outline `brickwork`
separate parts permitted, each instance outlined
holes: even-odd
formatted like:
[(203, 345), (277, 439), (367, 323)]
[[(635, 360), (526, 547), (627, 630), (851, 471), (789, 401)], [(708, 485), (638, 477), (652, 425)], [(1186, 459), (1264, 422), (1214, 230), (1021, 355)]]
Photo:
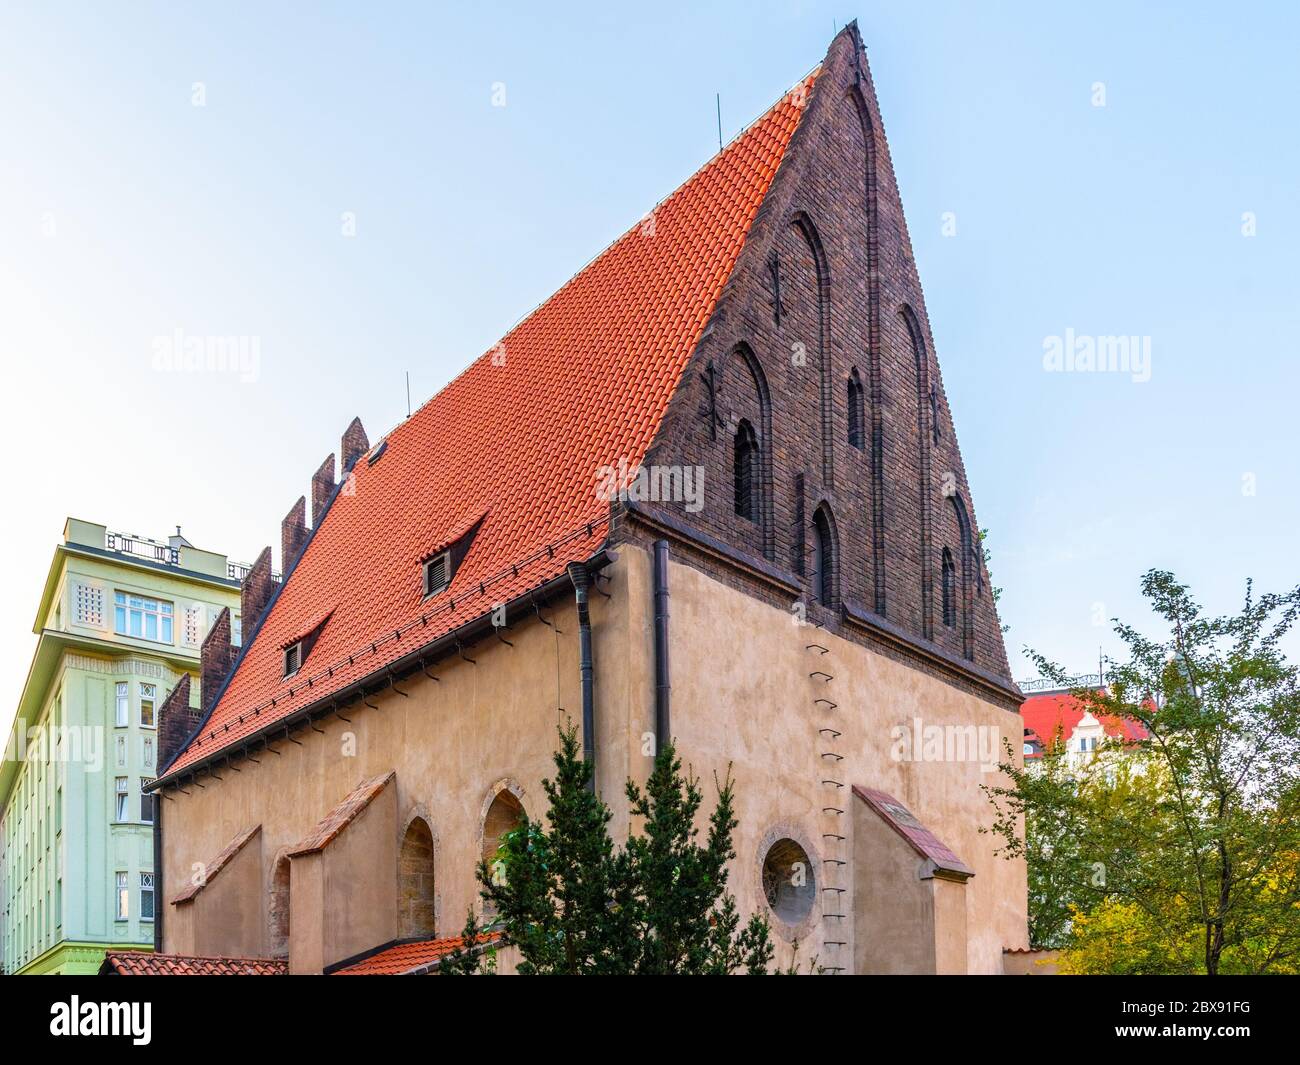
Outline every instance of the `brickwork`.
[[(806, 576), (811, 570), (791, 554), (811, 550), (811, 520), (823, 503), (834, 519), (837, 598), (883, 615), (893, 625), (1006, 680), (1010, 673), (989, 583), (980, 555), (973, 506), (938, 365), (893, 169), (867, 65), (854, 25), (839, 34), (807, 100), (804, 115), (752, 226), (739, 259), (645, 461), (652, 464), (704, 466), (704, 510), (694, 514), (672, 505), (683, 521), (730, 545)], [(759, 523), (735, 515), (732, 431), (741, 418), (760, 432), (767, 504)], [(957, 559), (960, 616), (950, 628), (935, 614), (943, 548)], [(864, 385), (867, 423), (863, 448), (851, 446), (849, 435), (848, 383), (855, 369)], [(822, 623), (839, 624), (836, 615), (813, 604), (809, 614)], [(964, 541), (959, 508), (968, 515), (970, 534)], [(710, 363), (714, 368), (714, 396), (705, 384)]]

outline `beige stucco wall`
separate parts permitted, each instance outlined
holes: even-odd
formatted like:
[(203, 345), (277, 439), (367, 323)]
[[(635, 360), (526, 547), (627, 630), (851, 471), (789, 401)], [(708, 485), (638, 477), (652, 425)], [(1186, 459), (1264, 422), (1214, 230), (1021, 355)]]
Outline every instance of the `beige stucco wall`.
[[(187, 902), (168, 907), (164, 927), (174, 934), (178, 952), (203, 956), (259, 956), (263, 949), (261, 908), (250, 905), (250, 901), (259, 897), (262, 883), (262, 860), (261, 837), (259, 832)], [(185, 886), (183, 881), (168, 893), (172, 899)], [(193, 870), (192, 875), (203, 875), (202, 868)]]
[[(210, 861), (238, 831), (252, 823), (262, 825), (260, 889), (247, 903), (259, 912), (256, 951), (242, 941), (219, 953), (269, 953), (268, 903), (274, 857), (300, 841), (360, 780), (395, 769), (397, 778), (374, 802), (392, 801), (393, 817), (373, 818), (369, 809), (326, 850), (328, 861), (292, 860), (291, 952), (307, 959), (318, 948), (324, 965), (396, 937), (397, 854), (403, 832), (412, 815), (427, 819), (435, 840), (438, 935), (454, 934), (462, 928), (468, 906), (479, 903), (473, 872), (482, 844), (481, 817), (497, 785), (512, 786), (530, 815), (543, 813), (542, 778), (552, 774), (557, 724), (581, 719), (576, 613), (571, 598), (544, 612), (561, 634), (533, 619), (505, 633), (513, 648), (491, 637), (466, 651), (472, 662), (453, 657), (436, 666), (437, 684), (417, 675), (399, 684), (406, 696), (391, 692), (369, 698), (378, 710), (355, 704), (319, 726), (323, 734), (304, 729), (253, 756), (237, 763), (241, 772), (219, 769), (222, 779), (203, 778), (204, 787), (169, 791), (164, 823), (164, 890), (169, 901), (189, 879), (192, 863)], [(628, 645), (627, 576), (618, 572), (607, 585), (615, 598), (592, 597), (597, 706), (611, 709), (599, 718), (600, 790), (615, 812), (617, 835), (626, 821), (625, 781), (629, 692), (647, 683), (646, 649)], [(191, 948), (196, 937), (170, 905), (163, 949), (180, 953)], [(363, 945), (348, 924), (371, 938)], [(317, 911), (327, 898), (325, 920)]]
[[(849, 808), (848, 784), (878, 787), (898, 797), (977, 873), (965, 889), (971, 972), (1001, 972), (1002, 948), (1025, 946), (1024, 867), (993, 858), (991, 840), (977, 833), (990, 816), (978, 784), (992, 779), (973, 764), (895, 762), (890, 757), (890, 728), (919, 714), (928, 723), (977, 723), (1001, 730), (1020, 749), (1018, 716), (853, 643), (792, 623), (788, 613), (724, 587), (688, 565), (671, 565), (672, 726), (681, 754), (711, 795), (713, 774), (734, 773), (739, 821), (731, 885), (743, 914), (764, 907), (759, 870), (763, 840), (791, 832), (812, 851), (820, 849), (828, 775), (846, 783), (839, 805)], [(405, 692), (370, 697), (378, 710), (355, 704), (317, 733), (305, 729), (249, 762), (167, 803), (164, 827), (165, 894), (172, 898), (196, 861), (210, 860), (244, 826), (262, 824), (260, 906), (261, 954), (268, 949), (267, 906), (273, 856), (298, 841), (363, 778), (395, 769), (391, 792), (395, 816), (364, 829), (392, 840), (359, 856), (365, 868), (346, 882), (351, 901), (334, 897), (344, 881), (320, 872), (312, 883), (332, 921), (364, 918), (367, 936), (396, 937), (397, 845), (411, 815), (427, 817), (435, 839), (438, 935), (457, 933), (477, 893), (472, 871), (481, 847), (481, 816), (495, 784), (512, 782), (531, 816), (542, 812), (541, 778), (551, 773), (557, 721), (581, 717), (576, 614), (571, 598), (548, 613), (561, 632), (531, 620), (508, 632), (513, 648), (491, 638), (466, 651), (476, 664), (453, 657), (435, 667), (440, 683), (413, 676), (399, 685)], [(610, 828), (617, 842), (628, 831), (624, 779), (644, 780), (651, 764), (653, 717), (652, 603), (649, 553), (624, 544), (603, 588), (613, 597), (592, 596), (597, 726), (598, 788), (615, 815)], [(823, 692), (807, 674), (823, 666), (836, 677), (829, 685), (844, 762), (825, 775), (812, 699)], [(292, 932), (342, 944), (343, 932), (325, 932), (318, 916), (297, 913), (309, 896), (294, 860)], [(826, 965), (835, 949), (851, 960), (853, 936), (872, 935), (873, 929), (850, 928), (847, 948), (826, 948), (823, 925), (813, 925), (798, 953), (805, 964), (814, 954)], [(174, 920), (165, 927), (165, 950), (180, 950), (182, 930)], [(850, 870), (815, 869), (822, 883), (848, 883)], [(832, 651), (812, 661), (810, 634)], [(788, 961), (791, 947), (782, 939), (780, 961)], [(359, 822), (344, 832), (364, 835)]]
[[(1003, 948), (1026, 946), (1026, 891), (1024, 865), (995, 857), (993, 839), (978, 832), (991, 824), (991, 808), (979, 786), (999, 779), (976, 761), (904, 761), (893, 758), (895, 726), (912, 729), (915, 717), (925, 726), (982, 726), (1000, 759), (1003, 737), (1020, 752), (1022, 724), (1019, 715), (911, 667), (818, 628), (795, 623), (793, 614), (728, 588), (687, 565), (673, 564), (670, 569), (671, 602), (672, 730), (684, 755), (704, 780), (731, 765), (736, 784), (738, 828), (732, 885), (742, 914), (762, 906), (759, 846), (775, 824), (795, 826), (820, 848), (820, 859), (838, 858), (853, 842), (822, 841), (824, 831), (849, 836), (838, 827), (850, 818), (822, 815), (823, 807), (851, 808), (848, 790), (853, 785), (881, 789), (898, 799), (976, 872), (965, 887), (968, 972), (1001, 973)], [(815, 954), (822, 964), (845, 964), (837, 959), (854, 957), (854, 939), (890, 934), (888, 928), (853, 927), (846, 936), (828, 935), (830, 923), (822, 922), (799, 947), (802, 961)], [(824, 866), (828, 886), (847, 883), (849, 867)], [(843, 733), (831, 748), (817, 730), (827, 726)], [(844, 757), (832, 765), (821, 755), (831, 749)], [(826, 939), (847, 939), (846, 948), (827, 948)], [(649, 565), (644, 555), (629, 553), (629, 563)], [(829, 683), (809, 676), (816, 670), (834, 676)], [(839, 704), (832, 710), (813, 703), (818, 697)], [(830, 649), (826, 655), (807, 648), (814, 642)], [(838, 780), (845, 788), (822, 784), (825, 779)], [(790, 957), (786, 946), (777, 959)]]

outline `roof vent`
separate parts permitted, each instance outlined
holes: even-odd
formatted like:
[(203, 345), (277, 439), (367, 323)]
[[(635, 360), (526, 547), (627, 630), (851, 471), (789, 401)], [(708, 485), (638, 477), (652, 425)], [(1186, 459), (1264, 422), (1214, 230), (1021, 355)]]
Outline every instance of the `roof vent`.
[(379, 442), (367, 458), (368, 465), (372, 466), (380, 459), (387, 449), (387, 440), (385, 439)]

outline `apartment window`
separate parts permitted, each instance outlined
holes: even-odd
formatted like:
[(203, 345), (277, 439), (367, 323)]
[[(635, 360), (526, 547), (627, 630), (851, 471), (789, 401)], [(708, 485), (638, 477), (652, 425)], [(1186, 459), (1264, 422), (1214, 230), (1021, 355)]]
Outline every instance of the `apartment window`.
[(145, 921), (154, 921), (154, 875), (151, 871), (147, 873), (141, 872), (140, 877), (140, 920)]
[(154, 798), (152, 794), (145, 791), (146, 787), (153, 782), (153, 778), (141, 778), (140, 783), (141, 790), (140, 795), (140, 820), (145, 823), (152, 823), (154, 819)]
[(116, 591), (114, 621), (115, 633), (169, 644), (173, 643), (173, 607), (172, 603)]
[(286, 678), (291, 676), (297, 672), (301, 666), (302, 662), (302, 643), (298, 642), (287, 647), (284, 652), (284, 675)]
[(124, 871), (119, 871), (115, 873), (116, 893), (116, 920), (127, 920), (129, 916), (129, 888), (128, 873)]
[(122, 822), (127, 821), (129, 793), (127, 776), (115, 777), (115, 821)]
[(430, 596), (436, 594), (446, 588), (450, 584), (451, 562), (450, 552), (444, 552), (426, 561), (424, 565), (424, 596)]
[(154, 766), (154, 741), (152, 737), (144, 737), (142, 748), (142, 762), (145, 767), (150, 768)]
[(153, 728), (155, 724), (156, 685), (141, 682), (140, 687), (140, 717), (139, 722), (142, 727)]
[(117, 727), (126, 727), (129, 723), (129, 683), (119, 681), (116, 685), (116, 715), (115, 722)]

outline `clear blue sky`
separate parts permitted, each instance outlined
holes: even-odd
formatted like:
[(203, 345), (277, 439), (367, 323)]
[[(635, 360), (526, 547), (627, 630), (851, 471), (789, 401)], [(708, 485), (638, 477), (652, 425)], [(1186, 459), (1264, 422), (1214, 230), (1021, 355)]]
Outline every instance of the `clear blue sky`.
[[(866, 40), (979, 519), (989, 530), (1015, 675), (1032, 674), (1018, 650), (1026, 642), (1081, 670), (1112, 642), (1095, 616), (1143, 618), (1136, 580), (1150, 566), (1174, 568), (1217, 610), (1235, 607), (1247, 575), (1271, 590), (1296, 582), (1297, 338), (1299, 331), (1300, 20), (1292, 3), (900, 3), (863, 6), (795, 2), (727, 5), (504, 5), (6, 4), (0, 15), (0, 358), (4, 359), (8, 500), (1, 536), (8, 571), (0, 619), (0, 696), (12, 712), (35, 640), (29, 632), (43, 574), (66, 514), (162, 537), (178, 522), (195, 544), (248, 560), (278, 536), (279, 520), (354, 413), (376, 439), (405, 414), (404, 371), (420, 403), (716, 151), (715, 91), (728, 138), (821, 59), (835, 27), (857, 16)], [(1043, 338), (1066, 333), (1151, 337), (1151, 379), (1043, 372)], [(258, 379), (156, 372), (154, 337), (183, 334), (259, 337)], [(1092, 106), (1094, 82), (1105, 83), (1106, 107)], [(504, 83), (506, 107), (492, 107), (493, 83)], [(956, 236), (941, 233), (944, 212), (956, 213)], [(355, 215), (356, 236), (341, 236), (343, 213)], [(1256, 216), (1257, 236), (1242, 236), (1244, 213)]]

